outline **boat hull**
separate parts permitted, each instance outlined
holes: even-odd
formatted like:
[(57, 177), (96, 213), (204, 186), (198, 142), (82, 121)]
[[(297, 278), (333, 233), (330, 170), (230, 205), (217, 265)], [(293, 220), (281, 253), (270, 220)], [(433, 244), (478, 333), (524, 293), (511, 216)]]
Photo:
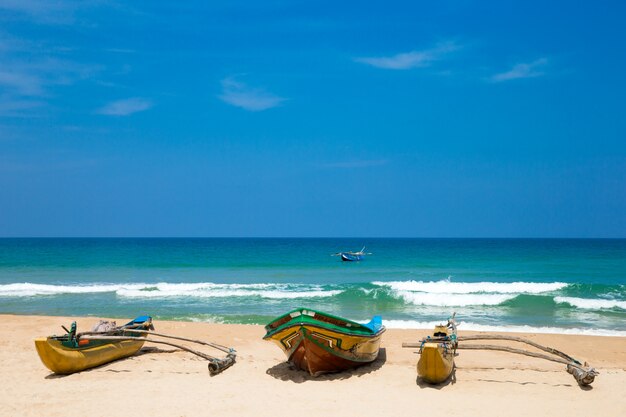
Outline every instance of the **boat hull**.
[(288, 361), (296, 367), (309, 373), (314, 376), (326, 373), (342, 371), (373, 362), (378, 356), (382, 335), (385, 330), (380, 317), (376, 316), (369, 324), (365, 325), (311, 310), (302, 309), (296, 310), (276, 319), (265, 328), (269, 331), (264, 338), (273, 342), (285, 353)]
[(445, 343), (425, 343), (422, 348), (420, 358), (417, 364), (417, 372), (421, 379), (429, 383), (434, 384), (445, 382), (450, 376), (454, 368), (454, 353), (452, 347)]
[(354, 262), (361, 261), (363, 258), (363, 256), (359, 255), (355, 255), (347, 253), (341, 253), (341, 257), (342, 261), (349, 262)]
[(49, 337), (35, 339), (35, 346), (41, 360), (45, 366), (53, 372), (59, 374), (69, 374), (78, 372), (133, 355), (140, 350), (144, 343), (143, 341), (130, 340), (102, 343), (91, 346), (76, 348), (71, 348), (64, 346), (61, 341)]

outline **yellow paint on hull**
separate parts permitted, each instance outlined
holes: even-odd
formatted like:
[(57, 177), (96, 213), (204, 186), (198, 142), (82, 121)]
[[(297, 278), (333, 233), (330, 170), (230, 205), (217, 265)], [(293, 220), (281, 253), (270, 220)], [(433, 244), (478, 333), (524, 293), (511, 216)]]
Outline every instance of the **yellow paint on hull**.
[(36, 349), (44, 365), (53, 372), (59, 374), (69, 374), (91, 368), (119, 359), (133, 355), (140, 350), (144, 343), (143, 341), (129, 340), (103, 344), (97, 346), (74, 349), (63, 346), (61, 342), (52, 338), (37, 338), (35, 342)]
[(364, 335), (353, 335), (335, 331), (309, 324), (300, 324), (289, 326), (265, 338), (277, 344), (285, 354), (289, 362), (298, 368), (306, 371), (313, 376), (331, 372), (337, 372), (357, 367), (374, 361), (378, 356), (382, 335), (384, 328), (376, 334)]
[(381, 332), (374, 336), (349, 335), (336, 332), (318, 326), (306, 325), (298, 326), (288, 327), (272, 335), (269, 339), (273, 341), (285, 353), (288, 358), (292, 355), (294, 350), (302, 341), (305, 334), (310, 338), (336, 352), (346, 359), (362, 362), (370, 362), (376, 359), (379, 351), (382, 334)]
[(420, 358), (417, 364), (417, 371), (419, 376), (425, 381), (429, 383), (436, 384), (446, 381), (450, 376), (454, 367), (454, 355), (453, 350), (444, 346), (444, 343), (425, 343), (422, 349)]

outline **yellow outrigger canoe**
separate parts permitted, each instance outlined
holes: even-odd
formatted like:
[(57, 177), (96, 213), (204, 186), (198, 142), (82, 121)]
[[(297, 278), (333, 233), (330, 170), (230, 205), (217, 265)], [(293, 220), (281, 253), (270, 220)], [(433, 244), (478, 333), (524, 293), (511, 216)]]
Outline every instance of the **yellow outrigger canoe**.
[[(40, 358), (45, 366), (53, 372), (59, 374), (69, 374), (78, 372), (133, 355), (142, 348), (144, 340), (91, 340), (87, 334), (83, 336), (76, 333), (76, 323), (74, 322), (66, 335), (35, 339), (35, 346)], [(107, 334), (114, 335), (145, 338), (146, 333), (138, 333), (131, 330), (142, 330), (153, 329), (151, 316), (141, 316), (123, 326), (116, 328), (113, 332), (109, 331)]]
[(433, 384), (441, 383), (447, 380), (451, 375), (454, 368), (454, 359), (458, 345), (457, 338), (456, 324), (453, 315), (449, 320), (447, 325), (440, 325), (435, 327), (432, 337), (429, 336), (421, 341), (420, 352), (420, 358), (417, 364), (417, 371), (420, 378), (426, 382)]
[[(531, 340), (516, 336), (489, 334), (481, 334), (458, 337), (454, 313), (446, 325), (436, 325), (432, 336), (428, 336), (417, 343), (405, 342), (401, 345), (406, 348), (419, 348), (420, 359), (417, 364), (417, 371), (420, 378), (427, 383), (439, 384), (449, 379), (455, 368), (454, 359), (458, 349), (501, 351), (543, 359), (567, 365), (567, 372), (573, 375), (579, 385), (584, 386), (591, 384), (599, 373), (586, 362), (581, 362), (561, 351), (553, 348), (541, 345)], [(476, 340), (503, 340), (524, 343), (551, 355), (499, 345), (465, 344), (459, 346), (459, 341), (466, 342)]]

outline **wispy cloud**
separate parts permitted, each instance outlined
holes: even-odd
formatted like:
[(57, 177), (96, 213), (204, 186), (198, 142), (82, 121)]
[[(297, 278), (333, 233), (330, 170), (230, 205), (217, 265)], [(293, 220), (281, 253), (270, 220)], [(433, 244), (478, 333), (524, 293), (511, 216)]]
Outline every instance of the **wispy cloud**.
[(529, 63), (519, 63), (515, 65), (508, 71), (495, 74), (489, 78), (490, 81), (495, 82), (502, 82), (517, 79), (537, 77), (544, 75), (543, 69), (547, 66), (548, 62), (547, 58), (541, 58)]
[(0, 91), (2, 95), (0, 99), (0, 116), (9, 117), (21, 116), (32, 113), (31, 111), (46, 104), (44, 100), (54, 96), (54, 87), (71, 85), (90, 76), (99, 70), (99, 67), (92, 65), (85, 65), (63, 59), (49, 57), (39, 58), (37, 53), (33, 53), (28, 60), (22, 56), (26, 53), (22, 49), (28, 42), (15, 42), (5, 39), (4, 48), (0, 48)]
[(21, 172), (80, 171), (86, 169), (91, 169), (99, 163), (98, 159), (90, 158), (83, 158), (67, 152), (57, 153), (59, 152), (43, 152), (37, 155), (32, 155), (27, 159), (12, 158), (0, 154), (0, 172), (12, 172), (17, 173)]
[(105, 52), (121, 54), (132, 54), (136, 52), (134, 49), (122, 48), (108, 48), (104, 49)]
[(0, 32), (0, 53), (4, 53), (18, 51), (27, 51), (33, 47), (33, 43), (27, 40), (22, 39), (14, 37), (4, 32)]
[(87, 78), (100, 70), (100, 66), (82, 64), (67, 60), (50, 57), (38, 58), (38, 53), (33, 53), (29, 60), (22, 57), (16, 58), (25, 51), (17, 49), (16, 43), (7, 43), (7, 49), (14, 48), (19, 54), (0, 54), (0, 86), (5, 88), (9, 93), (25, 96), (46, 95), (48, 87), (56, 85), (69, 85), (78, 80)]
[(363, 57), (355, 58), (355, 61), (376, 67), (385, 69), (404, 70), (413, 68), (426, 67), (441, 59), (446, 55), (460, 48), (453, 42), (438, 43), (434, 48), (422, 50), (416, 50), (385, 57)]
[(61, 95), (63, 87), (77, 84), (104, 70), (103, 66), (90, 63), (80, 62), (84, 57), (80, 50), (67, 43), (67, 39), (63, 37), (63, 43), (58, 44), (55, 37), (38, 36), (41, 24), (63, 25), (71, 23), (73, 26), (94, 27), (85, 22), (77, 20), (77, 16), (86, 14), (80, 12), (93, 8), (115, 6), (111, 1), (87, 0), (78, 2), (74, 0), (0, 0), (0, 20), (11, 23), (18, 22), (21, 26), (31, 25), (26, 33), (34, 36), (16, 37), (0, 28), (0, 117), (35, 117), (39, 113), (47, 115), (40, 110)]
[(323, 168), (331, 168), (348, 169), (363, 168), (386, 165), (389, 161), (385, 159), (380, 159), (378, 160), (355, 160), (327, 163), (322, 165)]
[(5, 95), (0, 97), (0, 117), (22, 117), (27, 115), (32, 110), (42, 106), (46, 103), (36, 100), (22, 99), (13, 97), (9, 95)]
[(127, 116), (139, 112), (147, 110), (153, 107), (153, 102), (147, 99), (135, 97), (136, 98), (131, 98), (114, 101), (107, 104), (96, 111), (97, 114), (116, 116)]
[(276, 107), (282, 104), (287, 99), (282, 97), (277, 96), (260, 88), (252, 88), (232, 77), (221, 80), (222, 92), (218, 97), (223, 101), (231, 105), (242, 108), (249, 111), (261, 111)]
[(10, 90), (20, 95), (32, 96), (42, 94), (43, 90), (41, 85), (43, 81), (36, 75), (18, 71), (6, 71), (0, 70), (0, 86), (4, 87), (5, 89)]
[(98, 1), (88, 1), (48, 0), (0, 0), (0, 10), (35, 21), (35, 22), (49, 24), (70, 24), (75, 22), (75, 15), (76, 11), (82, 8), (98, 5)]

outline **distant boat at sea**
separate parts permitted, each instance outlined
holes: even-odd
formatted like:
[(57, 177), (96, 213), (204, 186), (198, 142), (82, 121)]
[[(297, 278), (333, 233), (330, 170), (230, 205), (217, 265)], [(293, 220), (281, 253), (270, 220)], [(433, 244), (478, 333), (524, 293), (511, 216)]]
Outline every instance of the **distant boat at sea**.
[(355, 252), (351, 251), (343, 252), (339, 252), (332, 255), (330, 256), (340, 256), (342, 261), (354, 262), (355, 261), (360, 261), (364, 259), (365, 255), (371, 255), (371, 253), (366, 253), (365, 250), (365, 246), (359, 251)]

